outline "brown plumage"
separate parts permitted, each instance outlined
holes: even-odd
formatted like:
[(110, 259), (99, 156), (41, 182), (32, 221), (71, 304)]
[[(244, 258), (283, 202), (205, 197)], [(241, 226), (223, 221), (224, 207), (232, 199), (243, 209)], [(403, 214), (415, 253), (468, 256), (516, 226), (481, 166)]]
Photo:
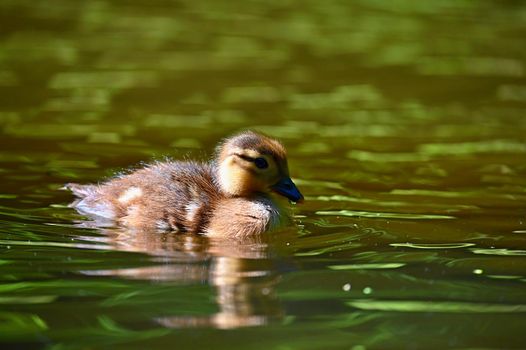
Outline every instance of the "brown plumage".
[(215, 158), (209, 163), (175, 161), (157, 162), (129, 174), (117, 177), (98, 185), (67, 184), (64, 188), (72, 191), (75, 196), (80, 197), (71, 205), (80, 213), (96, 218), (103, 218), (117, 222), (121, 225), (136, 229), (147, 230), (169, 230), (198, 233), (219, 236), (235, 236), (242, 237), (265, 232), (284, 225), (290, 222), (288, 211), (281, 207), (270, 193), (275, 192), (294, 201), (300, 201), (304, 198), (290, 179), (285, 148), (277, 141), (258, 133), (247, 131), (227, 139), (217, 146)]

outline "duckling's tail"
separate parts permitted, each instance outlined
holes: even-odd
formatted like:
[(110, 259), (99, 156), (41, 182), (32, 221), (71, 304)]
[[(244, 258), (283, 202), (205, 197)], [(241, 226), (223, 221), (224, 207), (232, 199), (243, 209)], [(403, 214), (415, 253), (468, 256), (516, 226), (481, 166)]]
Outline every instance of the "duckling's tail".
[(97, 190), (97, 186), (95, 185), (82, 185), (74, 183), (68, 183), (59, 189), (63, 190), (67, 190), (70, 191), (76, 196), (80, 198), (84, 198), (89, 196), (95, 194)]
[(80, 214), (92, 217), (100, 218), (100, 217), (112, 220), (115, 219), (115, 209), (111, 202), (108, 201), (101, 197), (100, 186), (94, 185), (83, 185), (72, 183), (68, 183), (59, 189), (71, 191), (78, 198), (68, 205), (70, 207), (75, 208)]

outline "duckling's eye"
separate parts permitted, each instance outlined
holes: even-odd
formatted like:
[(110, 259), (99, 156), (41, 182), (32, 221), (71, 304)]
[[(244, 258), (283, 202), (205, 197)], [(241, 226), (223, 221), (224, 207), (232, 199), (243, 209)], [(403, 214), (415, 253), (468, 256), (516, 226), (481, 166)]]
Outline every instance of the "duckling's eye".
[(268, 168), (268, 162), (263, 158), (257, 158), (255, 159), (254, 160), (254, 164), (255, 164), (257, 168), (262, 169)]

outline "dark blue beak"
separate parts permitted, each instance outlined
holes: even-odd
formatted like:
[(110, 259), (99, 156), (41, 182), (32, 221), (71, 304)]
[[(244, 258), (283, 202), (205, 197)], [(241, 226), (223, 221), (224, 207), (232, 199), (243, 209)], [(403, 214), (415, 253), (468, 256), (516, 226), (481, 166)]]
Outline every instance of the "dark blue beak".
[(294, 202), (302, 202), (304, 198), (290, 178), (286, 177), (280, 180), (279, 182), (272, 186), (270, 188), (279, 194), (284, 196)]

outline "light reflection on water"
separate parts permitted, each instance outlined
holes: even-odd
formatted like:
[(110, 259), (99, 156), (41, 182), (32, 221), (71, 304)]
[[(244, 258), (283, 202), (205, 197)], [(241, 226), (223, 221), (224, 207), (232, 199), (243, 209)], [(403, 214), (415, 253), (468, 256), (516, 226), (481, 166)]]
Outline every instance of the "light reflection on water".
[[(170, 2), (46, 1), (4, 0), (0, 2), (0, 247), (0, 343), (60, 349), (80, 347), (145, 348), (181, 347), (252, 348), (498, 348), (523, 346), (524, 312), (526, 197), (526, 88), (523, 41), (526, 7), (516, 1), (503, 3), (382, 1), (330, 2)], [(165, 157), (207, 159), (217, 141), (236, 130), (254, 128), (282, 139), (288, 149), (291, 172), (308, 200), (296, 209), (298, 226), (252, 242), (218, 242), (203, 237), (129, 232), (115, 228), (94, 228), (66, 206), (71, 196), (57, 190), (66, 182), (95, 182), (144, 162)]]

